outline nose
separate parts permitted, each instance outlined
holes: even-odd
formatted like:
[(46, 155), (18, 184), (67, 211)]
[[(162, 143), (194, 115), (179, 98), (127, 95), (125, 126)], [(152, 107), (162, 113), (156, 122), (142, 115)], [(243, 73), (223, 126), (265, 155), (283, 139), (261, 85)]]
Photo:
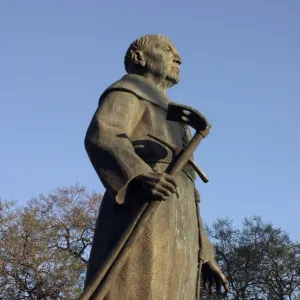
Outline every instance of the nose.
[(179, 65), (183, 64), (182, 63), (182, 60), (180, 56), (176, 54), (173, 60), (173, 62), (178, 64)]

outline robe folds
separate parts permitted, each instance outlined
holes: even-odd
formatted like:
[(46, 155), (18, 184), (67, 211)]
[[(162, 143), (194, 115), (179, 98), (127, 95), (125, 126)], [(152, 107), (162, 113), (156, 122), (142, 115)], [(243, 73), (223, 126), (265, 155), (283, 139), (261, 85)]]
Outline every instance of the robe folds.
[[(156, 86), (143, 77), (138, 75), (129, 74), (109, 87), (100, 97), (99, 104), (88, 129), (85, 140), (85, 146), (92, 164), (106, 190), (101, 204), (87, 270), (86, 285), (90, 282), (113, 247), (117, 242), (128, 224), (136, 214), (143, 201), (142, 196), (129, 187), (131, 182), (137, 176), (151, 172), (164, 172), (173, 158), (173, 152), (169, 148), (153, 139), (148, 134), (156, 136), (178, 147), (185, 148), (190, 138), (189, 130), (182, 124), (166, 120), (167, 106), (170, 101), (167, 96), (158, 90)], [(142, 236), (137, 240), (126, 263), (105, 298), (107, 300), (195, 300), (199, 258), (199, 250), (203, 250), (205, 255), (204, 262), (214, 258), (214, 250), (204, 231), (201, 219), (196, 216), (200, 205), (195, 196), (195, 173), (189, 165), (176, 178), (178, 193), (161, 202), (157, 210), (144, 229)], [(202, 249), (200, 247), (199, 234), (202, 234)], [(97, 292), (92, 298), (97, 300)]]

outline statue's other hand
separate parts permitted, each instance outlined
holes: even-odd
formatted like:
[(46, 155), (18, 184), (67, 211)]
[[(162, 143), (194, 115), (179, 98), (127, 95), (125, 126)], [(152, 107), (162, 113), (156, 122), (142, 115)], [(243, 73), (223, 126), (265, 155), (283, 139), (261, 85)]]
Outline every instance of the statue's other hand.
[(151, 172), (147, 174), (139, 176), (134, 179), (134, 186), (141, 191), (142, 195), (146, 197), (149, 201), (154, 200), (163, 201), (167, 199), (171, 194), (176, 193), (176, 189), (177, 185), (174, 179), (175, 178), (165, 173)]
[(202, 265), (202, 270), (204, 285), (205, 290), (208, 290), (210, 294), (214, 294), (216, 289), (217, 295), (222, 295), (221, 287), (223, 286), (225, 293), (229, 292), (229, 285), (227, 280), (221, 269), (220, 269), (215, 260), (211, 260)]

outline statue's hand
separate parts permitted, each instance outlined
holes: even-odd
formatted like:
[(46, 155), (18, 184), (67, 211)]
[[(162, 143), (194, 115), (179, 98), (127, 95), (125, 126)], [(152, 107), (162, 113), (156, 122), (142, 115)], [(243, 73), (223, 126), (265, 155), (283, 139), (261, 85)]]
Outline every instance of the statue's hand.
[(217, 264), (215, 260), (211, 260), (202, 265), (202, 269), (204, 284), (205, 291), (206, 290), (208, 290), (210, 294), (214, 294), (214, 289), (218, 295), (222, 295), (221, 287), (223, 286), (225, 293), (229, 292), (229, 287), (228, 282), (225, 276), (222, 271)]
[(140, 190), (143, 196), (150, 200), (156, 200), (163, 201), (167, 199), (172, 193), (176, 193), (176, 188), (177, 186), (174, 177), (171, 176), (165, 173), (150, 172), (149, 174), (139, 176), (134, 179), (134, 187)]

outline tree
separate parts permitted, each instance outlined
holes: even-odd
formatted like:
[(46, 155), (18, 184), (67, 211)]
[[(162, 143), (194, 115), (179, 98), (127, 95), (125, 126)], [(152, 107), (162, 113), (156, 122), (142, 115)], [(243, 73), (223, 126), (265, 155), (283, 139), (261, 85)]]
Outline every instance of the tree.
[[(217, 259), (228, 279), (230, 283), (231, 292), (226, 297), (227, 299), (252, 300), (262, 300), (266, 299), (271, 300), (300, 299), (300, 244), (290, 240), (289, 236), (279, 228), (275, 228), (271, 223), (264, 223), (260, 217), (253, 217), (251, 218), (245, 218), (242, 229), (237, 229), (233, 228), (232, 223), (229, 219), (218, 219), (212, 226), (212, 228), (207, 228), (208, 233), (214, 242), (216, 249)], [(203, 299), (214, 299), (204, 294)]]
[(68, 188), (60, 188), (46, 196), (42, 195), (37, 198), (30, 200), (27, 206), (19, 209), (16, 204), (3, 201), (0, 202), (0, 299), (76, 299), (82, 291), (87, 261), (93, 236), (99, 206), (102, 198), (100, 194), (86, 192), (84, 187), (76, 185)]
[[(19, 207), (13, 202), (0, 201), (0, 299), (14, 300), (23, 299), (33, 300), (40, 299), (52, 300), (57, 299), (77, 299), (82, 292), (87, 263), (93, 237), (95, 225), (102, 196), (96, 193), (88, 193), (84, 187), (76, 185), (66, 188), (58, 189), (46, 196), (42, 195), (29, 201), (25, 207)], [(245, 218), (242, 229), (234, 228), (230, 219), (219, 219), (206, 231), (216, 246), (216, 258), (229, 280), (231, 291), (225, 298), (232, 300), (283, 300), (287, 299), (300, 300), (300, 244), (290, 240), (289, 236), (279, 228), (275, 228), (272, 224), (263, 222), (260, 217)], [(215, 296), (210, 296), (203, 293), (202, 299), (220, 299)]]

